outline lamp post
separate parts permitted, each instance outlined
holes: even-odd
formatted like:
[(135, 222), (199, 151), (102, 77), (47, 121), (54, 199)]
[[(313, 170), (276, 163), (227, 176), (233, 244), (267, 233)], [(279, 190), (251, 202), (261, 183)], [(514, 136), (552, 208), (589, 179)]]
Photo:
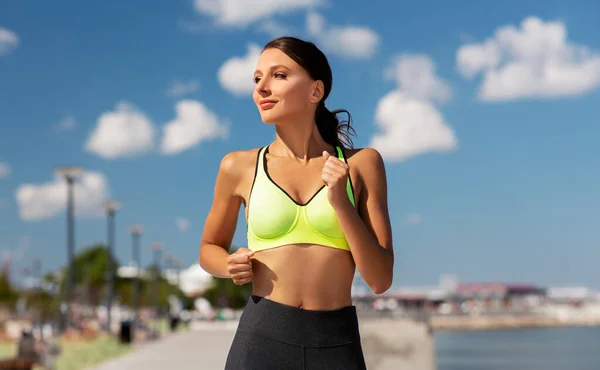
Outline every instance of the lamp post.
[(133, 282), (132, 291), (132, 307), (134, 314), (134, 322), (137, 322), (137, 319), (139, 307), (139, 290), (141, 274), (140, 273), (141, 260), (140, 255), (140, 238), (142, 233), (144, 229), (142, 225), (133, 225), (128, 228), (132, 236), (132, 255), (136, 270), (136, 275), (132, 282)]
[(156, 291), (154, 296), (155, 302), (155, 308), (157, 311), (157, 315), (158, 315), (160, 300), (160, 283), (161, 269), (160, 265), (161, 257), (161, 253), (164, 247), (162, 243), (158, 242), (153, 242), (151, 247), (154, 252), (155, 274), (155, 286)]
[(169, 277), (171, 276), (174, 258), (172, 254), (168, 251), (163, 253), (164, 265), (166, 277), (168, 283), (171, 284)]
[(115, 269), (113, 256), (115, 247), (114, 248), (115, 214), (120, 208), (120, 203), (113, 200), (108, 200), (104, 203), (104, 207), (107, 213), (107, 276), (108, 290), (106, 306), (107, 308), (107, 330), (109, 334), (111, 333), (112, 321), (112, 304), (114, 297), (114, 275)]
[(62, 166), (55, 168), (55, 173), (63, 177), (67, 183), (67, 241), (68, 269), (68, 277), (65, 283), (65, 294), (63, 300), (61, 320), (61, 329), (65, 330), (69, 320), (69, 307), (73, 298), (72, 291), (75, 285), (74, 254), (74, 245), (75, 241), (74, 228), (74, 183), (76, 179), (84, 170), (84, 168), (80, 166)]
[(181, 272), (183, 265), (183, 263), (179, 260), (177, 260), (176, 263), (177, 272), (177, 276), (176, 283), (178, 290), (181, 290), (180, 283), (181, 285)]

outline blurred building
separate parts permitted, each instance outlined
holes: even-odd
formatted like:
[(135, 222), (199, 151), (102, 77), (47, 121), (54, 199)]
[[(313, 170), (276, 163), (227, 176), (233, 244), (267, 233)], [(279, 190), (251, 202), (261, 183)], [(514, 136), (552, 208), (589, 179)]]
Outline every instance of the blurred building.
[(584, 305), (588, 303), (600, 302), (600, 292), (584, 287), (545, 287), (534, 284), (520, 283), (490, 282), (476, 282), (460, 283), (456, 275), (444, 275), (437, 286), (411, 286), (393, 288), (381, 295), (375, 295), (359, 277), (355, 278), (352, 291), (354, 303), (359, 309), (377, 311), (388, 311), (395, 314), (406, 315), (421, 313), (425, 311), (432, 314), (485, 314), (508, 313), (514, 314), (534, 312), (542, 306), (562, 304), (575, 307)]

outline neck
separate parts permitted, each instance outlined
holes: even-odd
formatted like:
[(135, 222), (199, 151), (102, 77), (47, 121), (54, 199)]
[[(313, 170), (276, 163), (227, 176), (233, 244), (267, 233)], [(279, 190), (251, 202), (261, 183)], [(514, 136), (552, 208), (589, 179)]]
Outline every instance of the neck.
[(314, 121), (315, 120), (300, 119), (292, 121), (288, 121), (280, 124), (276, 124), (276, 140), (272, 143), (270, 152), (274, 151), (276, 155), (292, 157), (301, 161), (307, 161), (312, 158), (321, 157), (324, 150), (331, 152), (332, 146), (323, 140)]

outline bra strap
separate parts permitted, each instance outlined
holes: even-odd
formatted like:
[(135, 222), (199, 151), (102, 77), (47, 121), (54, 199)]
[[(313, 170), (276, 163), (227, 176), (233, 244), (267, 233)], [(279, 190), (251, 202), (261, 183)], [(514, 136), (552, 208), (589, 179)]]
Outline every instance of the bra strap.
[(266, 175), (264, 168), (264, 162), (265, 152), (268, 146), (264, 146), (259, 150), (258, 159), (257, 157), (256, 177), (261, 177)]
[[(351, 180), (350, 174), (348, 174), (347, 186), (346, 187), (347, 193), (352, 204), (356, 207), (353, 188)], [(347, 161), (344, 155), (343, 151), (340, 146), (336, 146), (337, 154), (338, 154), (338, 158), (346, 163), (347, 163)]]

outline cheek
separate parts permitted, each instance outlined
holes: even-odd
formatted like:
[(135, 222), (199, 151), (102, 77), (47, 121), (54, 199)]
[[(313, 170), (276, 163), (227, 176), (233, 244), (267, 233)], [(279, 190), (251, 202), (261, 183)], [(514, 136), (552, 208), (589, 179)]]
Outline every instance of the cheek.
[(308, 105), (307, 99), (303, 89), (301, 88), (291, 88), (285, 90), (282, 94), (284, 105), (286, 109), (299, 110), (305, 109)]

